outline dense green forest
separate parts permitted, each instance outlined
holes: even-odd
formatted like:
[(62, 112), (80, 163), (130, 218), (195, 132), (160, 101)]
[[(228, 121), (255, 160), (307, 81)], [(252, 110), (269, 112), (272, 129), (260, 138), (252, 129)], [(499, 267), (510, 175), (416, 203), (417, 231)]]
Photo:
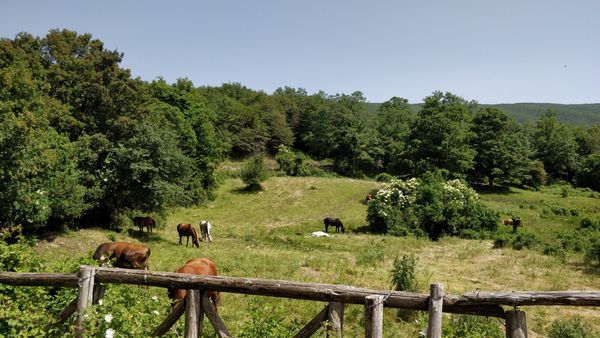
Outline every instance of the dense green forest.
[[(314, 175), (331, 174), (355, 177), (374, 177), (384, 173), (400, 177), (416, 177), (435, 170), (446, 179), (461, 178), (473, 184), (511, 184), (535, 188), (551, 180), (561, 180), (600, 191), (600, 124), (572, 125), (559, 118), (554, 106), (545, 107), (536, 120), (523, 122), (539, 106), (513, 105), (482, 105), (447, 92), (434, 92), (418, 106), (410, 105), (406, 99), (394, 97), (372, 109), (361, 92), (346, 94), (309, 93), (301, 88), (281, 87), (270, 94), (250, 89), (238, 83), (228, 83), (217, 87), (197, 86), (184, 77), (171, 84), (160, 78), (150, 82), (132, 77), (130, 71), (121, 67), (122, 53), (105, 48), (102, 41), (68, 30), (51, 30), (44, 38), (22, 33), (11, 39), (0, 39), (0, 222), (4, 225), (21, 224), (27, 229), (68, 225), (110, 225), (131, 212), (160, 212), (171, 206), (188, 206), (212, 199), (220, 180), (214, 169), (226, 158), (244, 158), (259, 154), (274, 155), (287, 175)], [(597, 118), (597, 104), (581, 112), (591, 118)], [(327, 160), (328, 166), (317, 166), (313, 160)]]
[[(479, 104), (480, 107), (490, 107), (499, 109), (505, 112), (517, 122), (523, 122), (536, 121), (547, 112), (551, 111), (556, 114), (557, 119), (561, 122), (576, 125), (592, 125), (600, 123), (600, 103), (580, 104), (564, 104), (542, 103), (514, 103), (512, 104)], [(382, 103), (367, 103), (367, 108), (370, 112), (375, 113)], [(418, 111), (422, 105), (421, 103), (411, 104), (413, 110)]]

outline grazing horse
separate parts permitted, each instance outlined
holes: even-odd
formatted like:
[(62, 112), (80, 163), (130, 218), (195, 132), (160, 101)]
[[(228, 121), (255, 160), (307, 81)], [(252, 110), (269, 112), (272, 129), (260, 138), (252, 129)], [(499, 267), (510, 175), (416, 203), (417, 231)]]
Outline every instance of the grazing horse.
[(200, 223), (201, 239), (201, 241), (204, 241), (205, 238), (208, 238), (208, 242), (212, 242), (211, 233), (211, 223), (205, 220), (202, 220)]
[(337, 232), (341, 231), (343, 233), (345, 232), (344, 227), (340, 219), (338, 218), (332, 218), (328, 217), (324, 219), (325, 228), (325, 232), (328, 232), (328, 227), (331, 226), (335, 226)]
[[(217, 268), (215, 263), (208, 258), (195, 258), (186, 262), (186, 264), (178, 268), (175, 272), (199, 275), (204, 275), (217, 276)], [(186, 295), (186, 289), (170, 289), (167, 290), (169, 298), (174, 301), (179, 301), (184, 299)], [(216, 291), (207, 291), (207, 295), (211, 300), (216, 310), (219, 303), (220, 305), (220, 293)]]
[(193, 241), (192, 247), (196, 246), (199, 248), (198, 236), (196, 231), (192, 224), (187, 224), (181, 223), (177, 225), (177, 229), (179, 236), (179, 244), (182, 245), (182, 238), (183, 236), (187, 237), (186, 246), (187, 247), (189, 243), (189, 239), (191, 235), (192, 239), (192, 243)]
[(93, 259), (101, 263), (101, 264), (112, 259), (116, 258), (115, 267), (123, 268), (142, 269), (148, 270), (148, 261), (151, 251), (149, 247), (145, 245), (126, 242), (110, 242), (108, 243), (104, 243), (98, 246), (98, 247), (93, 255)]
[(521, 220), (519, 219), (514, 219), (510, 218), (512, 219), (507, 219), (503, 220), (503, 224), (506, 225), (512, 225), (513, 229), (513, 233), (516, 233), (518, 227), (522, 227)]
[(141, 233), (142, 233), (145, 226), (148, 230), (148, 232), (152, 232), (152, 227), (153, 229), (156, 225), (155, 220), (151, 217), (147, 216), (145, 217), (135, 217), (133, 220), (134, 224), (139, 227)]

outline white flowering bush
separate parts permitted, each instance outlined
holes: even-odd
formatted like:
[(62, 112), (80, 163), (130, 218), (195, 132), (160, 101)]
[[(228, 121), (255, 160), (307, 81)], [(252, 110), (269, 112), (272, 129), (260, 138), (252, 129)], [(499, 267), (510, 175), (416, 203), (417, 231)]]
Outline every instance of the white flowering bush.
[(477, 193), (465, 183), (459, 180), (444, 181), (438, 173), (429, 173), (418, 179), (401, 180), (395, 179), (381, 188), (369, 203), (367, 221), (372, 231), (404, 236), (411, 234), (418, 236), (427, 235), (434, 240), (443, 235), (461, 236), (470, 238), (481, 237), (483, 233), (495, 230), (497, 226), (498, 215), (494, 212), (479, 202)]

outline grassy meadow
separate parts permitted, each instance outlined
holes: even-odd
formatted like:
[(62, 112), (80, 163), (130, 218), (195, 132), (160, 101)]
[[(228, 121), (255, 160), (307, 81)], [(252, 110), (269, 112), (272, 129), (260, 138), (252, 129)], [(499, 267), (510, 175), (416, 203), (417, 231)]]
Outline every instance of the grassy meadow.
[[(364, 230), (367, 207), (363, 200), (369, 191), (379, 186), (378, 182), (343, 178), (314, 178), (272, 177), (263, 183), (263, 191), (251, 193), (244, 191), (241, 179), (227, 178), (219, 189), (217, 198), (204, 206), (174, 209), (159, 221), (158, 231), (149, 235), (141, 235), (133, 228), (117, 232), (94, 229), (74, 231), (38, 242), (35, 251), (50, 271), (67, 261), (91, 254), (98, 244), (111, 240), (144, 242), (151, 247), (150, 270), (172, 271), (193, 257), (207, 256), (217, 262), (220, 275), (349, 285), (384, 290), (391, 290), (390, 273), (395, 258), (407, 254), (417, 257), (417, 273), (420, 291), (426, 294), (430, 283), (442, 282), (448, 294), (460, 294), (478, 289), (487, 291), (502, 290), (600, 290), (600, 271), (585, 263), (582, 255), (570, 253), (565, 257), (545, 256), (538, 250), (493, 249), (492, 240), (466, 240), (454, 238), (443, 238), (435, 243), (425, 239), (368, 234)], [(591, 192), (555, 187), (538, 192), (515, 189), (500, 191), (482, 191), (480, 198), (504, 217), (518, 214), (525, 226), (518, 231), (532, 231), (545, 241), (552, 242), (556, 232), (574, 230), (585, 215), (597, 215), (600, 210), (600, 199)], [(233, 334), (239, 335), (256, 314), (284, 318), (289, 325), (303, 325), (323, 308), (325, 303), (231, 294), (223, 294), (219, 312)], [(546, 334), (552, 321), (580, 316), (585, 323), (600, 331), (600, 309), (568, 307), (526, 307), (530, 337)], [(178, 245), (177, 223), (192, 223), (197, 227), (201, 219), (211, 220), (213, 243), (201, 242), (200, 249)], [(421, 316), (410, 322), (397, 321), (395, 309), (385, 309), (384, 337), (415, 337), (427, 324), (427, 317)], [(345, 316), (345, 332), (348, 337), (363, 337), (362, 306), (348, 305)], [(327, 216), (340, 217), (346, 228), (346, 233), (327, 238), (310, 238), (311, 231), (325, 230), (322, 221)], [(146, 291), (149, 296), (155, 296), (168, 307), (166, 290), (158, 288), (150, 288)], [(558, 215), (552, 212), (553, 207), (569, 210), (568, 215)], [(572, 216), (570, 210), (577, 210), (578, 216)], [(106, 298), (110, 297), (113, 288), (109, 288)], [(178, 330), (184, 325), (181, 318)]]

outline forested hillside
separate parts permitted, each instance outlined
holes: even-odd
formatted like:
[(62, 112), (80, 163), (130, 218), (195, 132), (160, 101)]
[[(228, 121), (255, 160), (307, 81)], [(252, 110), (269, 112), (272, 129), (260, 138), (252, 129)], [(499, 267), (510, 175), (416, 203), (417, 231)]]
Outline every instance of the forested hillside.
[[(559, 121), (569, 124), (578, 125), (591, 125), (600, 123), (600, 103), (580, 104), (564, 104), (542, 103), (524, 103), (502, 104), (486, 104), (480, 103), (480, 107), (493, 107), (504, 111), (512, 118), (519, 122), (525, 122), (536, 121), (544, 114), (549, 111), (554, 113)], [(382, 103), (367, 103), (367, 107), (370, 112), (376, 112)], [(414, 111), (418, 111), (422, 105), (421, 103), (415, 103), (410, 105)]]
[(135, 212), (163, 212), (167, 207), (193, 205), (212, 199), (219, 180), (214, 170), (224, 159), (263, 155), (275, 156), (285, 174), (299, 176), (332, 174), (353, 177), (374, 177), (383, 173), (399, 177), (416, 177), (434, 171), (445, 179), (463, 179), (472, 184), (512, 184), (534, 188), (553, 180), (562, 180), (600, 191), (600, 125), (573, 126), (562, 122), (554, 111), (545, 111), (529, 124), (496, 107), (485, 106), (450, 93), (432, 92), (416, 111), (399, 93), (371, 112), (362, 92), (347, 94), (308, 93), (302, 88), (280, 88), (269, 94), (233, 82), (213, 88), (193, 83), (184, 77), (171, 84), (160, 78), (147, 82), (132, 77), (130, 71), (119, 66), (125, 54), (104, 48), (102, 41), (69, 30), (52, 30), (44, 38), (22, 33), (13, 38), (0, 40), (0, 220), (3, 225), (21, 224), (27, 229), (76, 225), (115, 226)]

